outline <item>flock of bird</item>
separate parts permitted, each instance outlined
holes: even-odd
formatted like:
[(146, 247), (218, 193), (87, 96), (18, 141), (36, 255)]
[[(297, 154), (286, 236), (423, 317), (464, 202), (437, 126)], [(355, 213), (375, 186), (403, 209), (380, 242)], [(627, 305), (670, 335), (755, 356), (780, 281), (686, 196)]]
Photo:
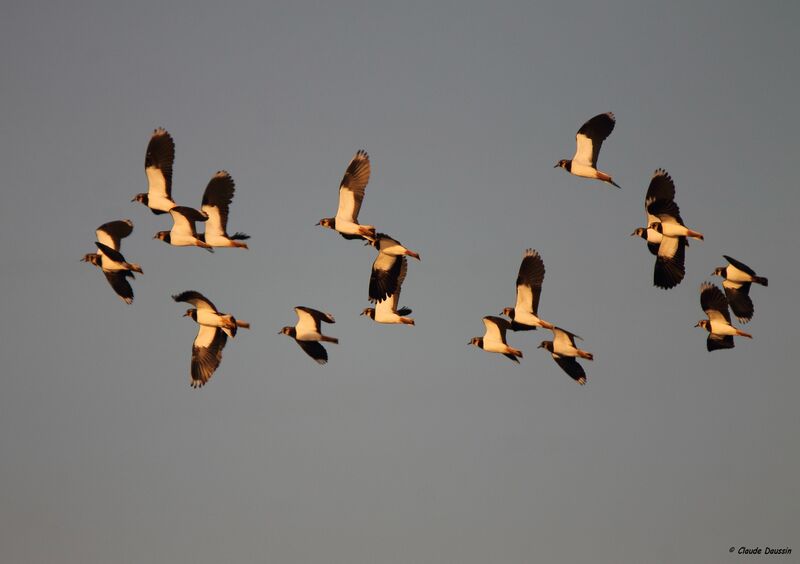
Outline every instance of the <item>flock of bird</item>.
[[(200, 209), (177, 205), (172, 196), (172, 174), (176, 144), (164, 128), (154, 130), (146, 150), (145, 167), (149, 191), (136, 195), (132, 201), (146, 205), (154, 215), (170, 214), (172, 229), (158, 232), (153, 237), (174, 246), (197, 246), (213, 252), (215, 248), (247, 248), (248, 235), (238, 232), (227, 234), (229, 209), (236, 187), (231, 175), (222, 169), (213, 176), (204, 191)], [(360, 224), (358, 218), (371, 172), (369, 155), (361, 149), (352, 158), (340, 183), (337, 215), (322, 219), (316, 224), (335, 231), (348, 240), (358, 240), (378, 250), (371, 269), (368, 296), (373, 305), (360, 313), (378, 323), (415, 325), (410, 308), (398, 308), (400, 292), (407, 275), (409, 256), (419, 261), (421, 256), (371, 225)], [(515, 306), (502, 309), (501, 316), (484, 316), (485, 335), (472, 338), (468, 343), (489, 352), (501, 354), (518, 363), (523, 353), (507, 343), (507, 331), (551, 330), (554, 339), (541, 342), (539, 346), (549, 352), (559, 367), (581, 386), (587, 382), (585, 370), (576, 359), (593, 360), (593, 354), (577, 347), (575, 334), (539, 317), (538, 311), (545, 271), (543, 259), (535, 249), (525, 250), (516, 281)], [(666, 290), (677, 286), (685, 276), (685, 250), (689, 245), (688, 239), (705, 240), (702, 233), (686, 227), (675, 199), (675, 183), (664, 169), (655, 170), (645, 196), (646, 225), (631, 233), (645, 240), (649, 251), (656, 257), (653, 285)], [(749, 291), (753, 282), (767, 287), (767, 281), (743, 263), (723, 254), (729, 265), (716, 268), (712, 275), (723, 277), (723, 291), (706, 281), (700, 287), (700, 304), (707, 317), (695, 325), (708, 331), (707, 351), (734, 347), (733, 336), (753, 337), (732, 325), (729, 308), (743, 324), (751, 320), (754, 310)], [(234, 338), (239, 328), (249, 329), (251, 324), (219, 311), (213, 303), (199, 292), (189, 290), (172, 296), (173, 300), (193, 305), (184, 313), (198, 324), (198, 332), (193, 343), (190, 367), (191, 387), (205, 386), (219, 366), (228, 337)], [(96, 229), (96, 253), (86, 254), (82, 260), (99, 267), (116, 294), (127, 303), (132, 303), (134, 295), (129, 279), (143, 272), (140, 265), (128, 262), (120, 251), (121, 240), (133, 232), (133, 222), (129, 219), (106, 222)], [(578, 177), (599, 180), (619, 188), (612, 176), (597, 169), (599, 150), (616, 125), (613, 113), (604, 113), (589, 119), (577, 132), (574, 158), (560, 160), (555, 165)], [(284, 327), (278, 332), (293, 338), (303, 351), (321, 365), (329, 360), (322, 342), (337, 344), (339, 339), (322, 334), (321, 323), (335, 324), (333, 315), (305, 306), (296, 306), (297, 324)], [(197, 223), (205, 224), (205, 233), (197, 233)]]

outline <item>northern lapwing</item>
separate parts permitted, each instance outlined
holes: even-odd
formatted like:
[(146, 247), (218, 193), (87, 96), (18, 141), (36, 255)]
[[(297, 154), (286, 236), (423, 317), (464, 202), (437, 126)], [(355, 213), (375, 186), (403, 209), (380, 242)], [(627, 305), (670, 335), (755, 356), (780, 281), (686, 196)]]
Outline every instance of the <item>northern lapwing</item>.
[(221, 170), (216, 173), (209, 182), (205, 190), (202, 201), (201, 210), (208, 218), (205, 224), (205, 233), (199, 237), (212, 247), (232, 247), (248, 249), (248, 244), (239, 241), (249, 239), (249, 235), (239, 232), (229, 236), (226, 231), (230, 205), (235, 191), (235, 184), (231, 176), (227, 171)]
[(368, 154), (363, 150), (359, 150), (353, 157), (347, 168), (340, 185), (339, 192), (339, 201), (336, 216), (332, 218), (323, 218), (316, 224), (339, 232), (346, 239), (372, 239), (375, 235), (375, 227), (370, 225), (362, 225), (358, 223), (358, 217), (365, 193), (365, 188), (369, 180), (371, 170)]
[(319, 364), (326, 364), (328, 360), (327, 351), (319, 342), (327, 342), (338, 344), (339, 339), (321, 334), (321, 322), (330, 323), (335, 323), (334, 317), (330, 314), (319, 311), (308, 307), (298, 306), (293, 309), (299, 318), (295, 326), (284, 326), (278, 334), (283, 334), (292, 337), (302, 349)]
[(508, 320), (494, 316), (485, 316), (483, 319), (485, 330), (483, 337), (473, 337), (468, 343), (468, 345), (473, 345), (488, 352), (501, 354), (515, 362), (520, 363), (518, 359), (523, 357), (522, 351), (509, 346), (506, 341), (506, 334), (511, 325)]
[(207, 221), (208, 217), (204, 214), (193, 208), (182, 206), (177, 206), (168, 211), (173, 218), (173, 228), (169, 231), (159, 231), (153, 237), (174, 246), (197, 246), (213, 252), (213, 248), (199, 237), (194, 223)]
[(101, 269), (112, 288), (123, 301), (128, 304), (132, 303), (134, 296), (132, 288), (127, 278), (134, 278), (133, 271), (142, 274), (141, 266), (135, 263), (129, 263), (119, 251), (122, 238), (128, 237), (134, 228), (131, 220), (127, 219), (108, 222), (97, 228), (96, 232), (98, 253), (88, 253), (80, 260), (93, 264)]
[[(656, 219), (649, 223), (648, 228), (661, 237), (656, 255), (656, 261), (654, 269), (654, 285), (663, 289), (671, 289), (680, 283), (685, 275), (685, 249), (688, 245), (687, 237), (704, 240), (704, 236), (700, 233), (686, 227), (681, 217), (679, 205), (672, 199), (656, 198), (646, 202), (646, 213)], [(674, 184), (669, 176), (665, 172), (663, 182), (671, 184), (674, 198)], [(669, 193), (668, 186), (663, 192)]]
[(757, 275), (752, 269), (743, 263), (726, 255), (722, 256), (729, 262), (728, 266), (716, 268), (712, 274), (724, 278), (722, 285), (731, 309), (741, 323), (748, 323), (752, 318), (754, 311), (753, 303), (748, 294), (752, 283), (768, 286), (768, 279)]
[(400, 274), (403, 269), (403, 263), (400, 259), (404, 256), (410, 256), (420, 261), (420, 254), (406, 248), (396, 240), (385, 234), (379, 233), (367, 242), (378, 250), (378, 255), (372, 265), (369, 287), (369, 298), (371, 302), (379, 303), (398, 291)]
[(675, 193), (675, 186), (673, 180), (665, 170), (659, 168), (654, 173), (652, 177), (646, 193), (645, 204), (645, 211), (647, 219), (646, 227), (636, 228), (630, 236), (638, 236), (646, 241), (648, 249), (652, 255), (657, 256), (660, 243), (662, 239), (662, 235), (654, 229), (647, 227), (655, 222), (660, 222), (659, 218), (648, 211), (649, 205), (657, 200), (674, 201)]
[(204, 326), (221, 328), (229, 337), (235, 337), (239, 327), (249, 329), (251, 324), (242, 320), (237, 319), (232, 315), (219, 312), (215, 305), (198, 291), (185, 291), (172, 296), (173, 300), (177, 302), (184, 302), (189, 303), (194, 306), (185, 312), (184, 316), (190, 317), (199, 324)]
[(701, 286), (700, 300), (701, 306), (708, 318), (699, 321), (695, 326), (708, 330), (707, 351), (735, 348), (733, 336), (739, 336), (752, 339), (752, 336), (731, 325), (728, 301), (722, 291), (717, 286), (705, 281)]
[(559, 327), (555, 327), (551, 329), (554, 336), (553, 341), (542, 341), (538, 348), (543, 348), (550, 352), (553, 359), (571, 378), (581, 385), (585, 385), (587, 380), (585, 370), (575, 359), (578, 357), (593, 361), (593, 354), (580, 349), (576, 346), (575, 339), (583, 340), (580, 337)]
[(516, 303), (514, 308), (506, 307), (501, 314), (508, 316), (512, 321), (510, 328), (514, 331), (534, 330), (538, 327), (552, 329), (555, 325), (538, 317), (538, 308), (545, 272), (543, 261), (538, 252), (532, 249), (527, 249), (523, 257), (516, 282)]
[(210, 379), (219, 366), (222, 358), (222, 351), (226, 344), (228, 336), (234, 337), (238, 327), (250, 329), (250, 323), (235, 319), (232, 315), (219, 313), (213, 303), (197, 291), (186, 291), (171, 297), (177, 302), (188, 302), (196, 307), (187, 310), (183, 317), (191, 317), (199, 326), (198, 333), (193, 343), (190, 368), (191, 384), (192, 389), (204, 386)]
[(177, 205), (172, 198), (172, 172), (175, 155), (175, 146), (171, 135), (163, 128), (158, 128), (154, 131), (148, 144), (145, 162), (145, 167), (148, 183), (148, 192), (137, 194), (132, 201), (139, 202), (148, 207), (153, 213), (158, 215), (168, 212)]
[(595, 116), (582, 125), (576, 135), (576, 152), (571, 160), (563, 159), (557, 162), (554, 168), (563, 168), (568, 172), (576, 176), (600, 180), (619, 188), (610, 175), (596, 169), (599, 152), (603, 142), (613, 130), (615, 125), (615, 118), (613, 113), (609, 112)]
[(407, 270), (407, 260), (404, 256), (399, 257), (400, 269), (396, 284), (396, 290), (386, 299), (377, 303), (376, 308), (367, 308), (362, 311), (361, 315), (366, 316), (379, 323), (390, 324), (400, 324), (415, 325), (414, 320), (406, 316), (412, 313), (411, 309), (404, 307), (398, 310), (399, 298), (402, 284), (406, 276)]

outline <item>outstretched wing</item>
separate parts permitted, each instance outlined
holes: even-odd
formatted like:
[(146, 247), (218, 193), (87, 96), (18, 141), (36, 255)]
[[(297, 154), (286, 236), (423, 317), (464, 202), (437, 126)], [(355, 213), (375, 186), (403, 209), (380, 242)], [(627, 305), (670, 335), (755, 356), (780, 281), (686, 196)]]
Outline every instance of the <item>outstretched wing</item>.
[(554, 336), (554, 349), (557, 349), (571, 346), (575, 348), (575, 339), (583, 340), (580, 336), (558, 327), (551, 330)]
[(728, 302), (722, 291), (715, 285), (705, 281), (701, 286), (701, 290), (700, 299), (702, 308), (712, 323), (715, 321), (730, 324), (731, 322), (730, 314), (728, 310)]
[(736, 287), (725, 283), (728, 281), (723, 281), (723, 288), (731, 310), (740, 322), (745, 323), (749, 322), (752, 318), (754, 311), (753, 303), (749, 295), (749, 290), (751, 286), (750, 282), (743, 283)]
[(538, 308), (541, 291), (545, 273), (545, 268), (542, 259), (538, 252), (532, 249), (527, 249), (521, 263), (516, 283), (516, 300), (515, 311), (529, 311), (538, 316)]
[(328, 360), (328, 355), (326, 350), (318, 341), (304, 341), (296, 340), (297, 344), (301, 347), (301, 349), (318, 363), (322, 365), (326, 364)]
[(181, 233), (187, 236), (196, 237), (197, 234), (195, 226), (196, 221), (205, 222), (208, 218), (196, 209), (184, 206), (176, 206), (169, 211), (173, 219), (173, 226), (172, 231), (176, 233)]
[(510, 326), (510, 322), (502, 318), (495, 316), (486, 316), (482, 318), (485, 328), (484, 340), (502, 343), (506, 343), (506, 333)]
[(199, 330), (192, 347), (191, 370), (191, 387), (196, 388), (201, 387), (208, 382), (220, 364), (222, 357), (222, 351), (227, 341), (227, 335), (219, 328), (198, 325)]
[(581, 385), (585, 385), (587, 380), (585, 370), (577, 361), (574, 357), (564, 357), (552, 354), (552, 356), (556, 363), (574, 380)]
[(663, 237), (658, 247), (657, 255), (654, 270), (654, 286), (664, 289), (671, 289), (680, 283), (683, 279), (685, 275), (685, 248), (687, 244), (685, 237)]
[(119, 270), (117, 271), (103, 271), (104, 275), (114, 291), (126, 304), (131, 304), (134, 298), (133, 290), (130, 284), (127, 280), (128, 277), (133, 278), (133, 274), (129, 271), (125, 270)]
[(609, 112), (595, 116), (586, 122), (578, 131), (576, 135), (576, 152), (572, 160), (579, 164), (596, 168), (599, 152), (602, 146), (603, 141), (608, 137), (613, 130), (615, 125), (615, 118), (613, 113)]
[(227, 171), (221, 170), (216, 173), (209, 182), (204, 192), (201, 209), (208, 217), (205, 228), (207, 235), (213, 234), (217, 238), (227, 238), (227, 226), (229, 207), (232, 201), (235, 190), (235, 184), (231, 176)]
[(365, 150), (359, 150), (354, 156), (348, 166), (340, 185), (339, 194), (339, 203), (336, 216), (353, 223), (358, 223), (358, 217), (365, 193), (365, 188), (369, 180), (371, 170), (369, 157)]
[(372, 266), (369, 287), (369, 301), (378, 303), (384, 300), (398, 291), (400, 275), (405, 263), (405, 258), (400, 256), (392, 256), (380, 251)]
[(675, 196), (675, 186), (673, 181), (669, 174), (663, 169), (659, 168), (654, 172), (647, 190), (645, 201), (645, 210), (647, 214), (648, 226), (652, 223), (660, 220), (657, 216), (650, 213), (649, 209), (651, 204), (657, 200), (669, 201), (673, 201)]
[(120, 249), (120, 240), (130, 235), (133, 229), (133, 224), (131, 220), (127, 219), (125, 220), (118, 220), (105, 223), (96, 229), (96, 233), (97, 241), (117, 251)]
[(218, 311), (214, 304), (207, 298), (199, 292), (195, 291), (186, 291), (172, 296), (173, 300), (177, 302), (185, 302), (189, 303), (198, 309), (204, 309), (218, 312)]
[(732, 265), (739, 270), (743, 272), (752, 276), (756, 276), (756, 273), (749, 267), (743, 263), (727, 255), (722, 256)]
[(145, 163), (145, 167), (148, 180), (148, 193), (150, 198), (159, 197), (171, 199), (172, 181), (172, 171), (175, 155), (175, 147), (173, 139), (165, 129), (157, 128), (152, 135), (147, 148)]

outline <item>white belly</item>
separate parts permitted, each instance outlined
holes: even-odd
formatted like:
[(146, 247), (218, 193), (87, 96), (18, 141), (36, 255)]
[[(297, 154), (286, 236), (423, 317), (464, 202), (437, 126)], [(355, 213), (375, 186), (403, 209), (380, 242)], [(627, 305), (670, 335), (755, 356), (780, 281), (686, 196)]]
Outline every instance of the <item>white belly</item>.
[(150, 197), (148, 200), (148, 207), (156, 210), (168, 212), (176, 206), (175, 202), (169, 199), (159, 196), (154, 197)]
[(170, 237), (170, 244), (174, 246), (194, 246), (198, 240), (195, 237), (181, 233), (177, 234), (172, 230)]
[(738, 269), (732, 265), (728, 265), (726, 269), (726, 279), (732, 282), (742, 283), (746, 282), (750, 282), (752, 280), (752, 276)]
[(509, 352), (507, 344), (497, 341), (489, 341), (485, 339), (483, 348), (485, 351), (504, 354)]
[(352, 222), (346, 219), (341, 219), (337, 216), (335, 219), (335, 230), (341, 233), (351, 235), (360, 235), (359, 231), (360, 225)]
[(223, 317), (217, 313), (210, 310), (198, 309), (197, 314), (197, 323), (201, 325), (213, 327), (222, 327), (224, 323), (223, 322)]
[(736, 335), (736, 329), (730, 325), (726, 323), (718, 321), (712, 321), (711, 324), (711, 333), (718, 335), (727, 336), (732, 335)]
[(321, 334), (316, 332), (307, 332), (305, 333), (297, 333), (295, 338), (299, 341), (321, 341)]
[(662, 223), (662, 231), (664, 236), (673, 237), (683, 236), (687, 236), (688, 232), (687, 228), (677, 223)]
[(378, 310), (375, 314), (375, 321), (379, 323), (396, 324), (402, 323), (401, 318), (398, 314), (391, 312), (384, 312)]
[(514, 321), (521, 324), (529, 326), (539, 327), (543, 327), (541, 320), (535, 315), (531, 312), (516, 310), (515, 308), (515, 316)]

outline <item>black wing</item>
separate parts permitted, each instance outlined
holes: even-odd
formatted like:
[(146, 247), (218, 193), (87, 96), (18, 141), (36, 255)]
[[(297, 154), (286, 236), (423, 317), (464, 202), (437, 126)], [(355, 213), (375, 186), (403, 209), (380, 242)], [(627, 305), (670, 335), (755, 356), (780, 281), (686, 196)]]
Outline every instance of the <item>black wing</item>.
[(195, 291), (185, 291), (179, 294), (172, 295), (173, 300), (177, 302), (184, 302), (189, 303), (197, 308), (209, 308), (214, 311), (218, 311), (214, 304), (207, 298), (199, 292)]
[(145, 169), (154, 168), (159, 170), (163, 176), (164, 188), (167, 197), (171, 199), (172, 177), (172, 171), (175, 155), (175, 147), (174, 142), (170, 134), (164, 128), (157, 128), (154, 132), (149, 142), (147, 149), (145, 163)]
[(650, 203), (658, 200), (673, 201), (675, 196), (675, 186), (673, 181), (669, 174), (663, 169), (658, 168), (654, 173), (652, 177), (646, 195), (645, 204), (646, 210)]
[(204, 192), (201, 209), (207, 206), (217, 208), (219, 212), (221, 227), (223, 233), (226, 229), (230, 205), (234, 196), (235, 188), (235, 184), (231, 176), (227, 171), (221, 170), (216, 173), (214, 177), (210, 180)]
[[(222, 351), (227, 341), (227, 336), (222, 329), (201, 326), (198, 335), (192, 348), (191, 371), (191, 387), (196, 388), (201, 387), (208, 382), (220, 364), (222, 357)], [(198, 346), (197, 342), (203, 340), (204, 333), (214, 331), (213, 337), (210, 343), (206, 346)]]
[(529, 306), (534, 314), (538, 316), (538, 308), (542, 286), (545, 274), (545, 268), (541, 257), (538, 252), (532, 249), (527, 249), (521, 263), (516, 283), (517, 289), (517, 300), (516, 307), (521, 307), (520, 299), (530, 300)]
[(674, 200), (655, 200), (646, 205), (647, 213), (659, 217), (662, 222), (673, 220), (683, 226), (683, 221), (680, 214), (680, 208)]
[(709, 317), (713, 321), (717, 314), (722, 316), (729, 325), (731, 322), (730, 314), (728, 310), (728, 302), (722, 291), (716, 285), (706, 282), (701, 285), (700, 301), (702, 309)]
[(723, 281), (723, 288), (731, 310), (741, 323), (746, 323), (750, 321), (754, 313), (754, 308), (753, 303), (748, 294), (751, 286), (750, 282), (744, 283), (738, 288), (732, 288), (726, 287)]
[(574, 380), (581, 385), (585, 385), (587, 380), (584, 368), (578, 363), (574, 357), (558, 357), (553, 355), (555, 362)]
[(302, 341), (296, 340), (297, 343), (303, 350), (307, 354), (317, 362), (322, 365), (326, 364), (328, 360), (328, 355), (326, 350), (318, 341)]
[(599, 152), (603, 142), (610, 134), (613, 130), (615, 125), (615, 118), (613, 113), (609, 112), (595, 116), (583, 124), (576, 135), (583, 135), (592, 140), (592, 149), (591, 166), (596, 168)]
[[(399, 286), (398, 282), (403, 268), (403, 263), (406, 257), (394, 257), (380, 253), (373, 264), (369, 285), (369, 299), (373, 302), (380, 302), (386, 299), (397, 291)], [(390, 264), (388, 269), (380, 268), (386, 264)]]
[(121, 270), (119, 271), (103, 272), (107, 280), (112, 288), (123, 301), (128, 304), (131, 304), (134, 298), (133, 290), (130, 284), (127, 280), (127, 277), (134, 278), (133, 274), (127, 270)]
[(320, 321), (332, 324), (336, 322), (332, 315), (313, 308), (308, 307), (304, 306), (296, 306), (296, 308), (305, 312), (311, 315), (316, 320), (318, 326)]
[(116, 220), (104, 224), (97, 228), (96, 233), (100, 242), (117, 250), (120, 248), (120, 240), (130, 235), (133, 229), (133, 224), (131, 220)]
[(715, 335), (709, 334), (707, 341), (707, 350), (710, 352), (716, 350), (735, 348), (734, 340), (732, 335), (722, 336)]
[(743, 263), (727, 255), (722, 256), (732, 265), (741, 271), (753, 276), (757, 275), (752, 269)]
[(99, 242), (95, 242), (95, 244), (99, 250), (109, 258), (115, 262), (121, 263), (125, 262), (124, 256), (119, 252)]
[(653, 282), (655, 286), (664, 289), (671, 289), (680, 283), (683, 279), (685, 275), (685, 252), (686, 242), (685, 237), (679, 237), (675, 238), (667, 237), (663, 237), (657, 255), (654, 270), (654, 275)]

